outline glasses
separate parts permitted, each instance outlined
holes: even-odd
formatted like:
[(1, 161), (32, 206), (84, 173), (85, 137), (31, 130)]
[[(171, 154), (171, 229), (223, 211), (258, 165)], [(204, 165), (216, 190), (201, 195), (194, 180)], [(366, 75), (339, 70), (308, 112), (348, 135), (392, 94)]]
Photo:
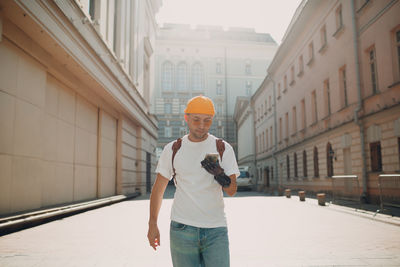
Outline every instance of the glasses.
[[(193, 125), (196, 126), (200, 126), (200, 125), (202, 121), (198, 119), (193, 119), (192, 122)], [(212, 122), (212, 120), (204, 120), (203, 123), (204, 126), (207, 127), (211, 126)]]

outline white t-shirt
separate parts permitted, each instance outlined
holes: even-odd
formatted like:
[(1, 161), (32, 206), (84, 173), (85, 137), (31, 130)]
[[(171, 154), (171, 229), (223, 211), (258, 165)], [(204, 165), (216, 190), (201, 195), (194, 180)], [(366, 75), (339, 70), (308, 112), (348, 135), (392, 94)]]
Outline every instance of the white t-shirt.
[[(213, 153), (218, 154), (216, 143), (217, 138), (209, 133), (208, 138), (201, 142), (193, 142), (188, 139), (188, 135), (183, 136), (181, 147), (175, 155), (174, 164), (177, 184), (171, 214), (171, 220), (181, 223), (197, 227), (210, 228), (227, 226), (224, 208), (223, 193), (221, 185), (215, 180), (213, 175), (210, 174), (202, 167), (200, 162), (205, 158), (206, 154)], [(172, 146), (175, 141), (167, 144), (164, 148), (157, 165), (156, 172), (169, 179), (172, 179), (173, 172), (172, 165)], [(240, 174), (233, 149), (228, 143), (224, 141), (225, 145), (222, 161), (218, 155), (221, 167), (224, 169), (226, 175), (236, 174), (236, 178)]]

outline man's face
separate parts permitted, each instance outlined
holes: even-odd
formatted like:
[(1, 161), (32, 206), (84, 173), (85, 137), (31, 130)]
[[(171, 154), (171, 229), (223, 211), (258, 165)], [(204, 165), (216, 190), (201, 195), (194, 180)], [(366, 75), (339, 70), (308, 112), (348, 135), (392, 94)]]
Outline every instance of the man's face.
[(204, 139), (207, 135), (210, 128), (212, 124), (213, 117), (212, 115), (202, 114), (188, 114), (187, 117), (187, 121), (190, 133), (194, 138), (199, 139)]

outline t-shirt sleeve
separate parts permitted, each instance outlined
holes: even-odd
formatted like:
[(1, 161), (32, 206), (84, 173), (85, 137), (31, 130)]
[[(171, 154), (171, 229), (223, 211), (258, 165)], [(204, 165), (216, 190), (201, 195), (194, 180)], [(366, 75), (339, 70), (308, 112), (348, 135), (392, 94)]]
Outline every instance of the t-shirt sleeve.
[(167, 144), (164, 148), (160, 156), (155, 172), (158, 173), (171, 181), (173, 173), (172, 166), (172, 144)]
[(229, 176), (233, 174), (235, 174), (237, 178), (240, 174), (240, 172), (237, 163), (235, 154), (233, 149), (228, 143), (224, 143), (226, 148), (224, 152), (221, 164), (222, 168), (224, 168), (225, 174)]

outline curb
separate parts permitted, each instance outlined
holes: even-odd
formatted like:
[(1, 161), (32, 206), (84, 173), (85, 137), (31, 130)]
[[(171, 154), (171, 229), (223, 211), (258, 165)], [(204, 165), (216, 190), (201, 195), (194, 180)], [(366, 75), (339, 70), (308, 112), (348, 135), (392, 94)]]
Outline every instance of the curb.
[(0, 236), (8, 234), (28, 228), (36, 226), (73, 215), (91, 210), (110, 205), (130, 199), (138, 197), (141, 193), (135, 193), (128, 195), (118, 195), (110, 197), (74, 204), (67, 205), (54, 208), (47, 209), (31, 212), (26, 213), (18, 215), (0, 218)]

